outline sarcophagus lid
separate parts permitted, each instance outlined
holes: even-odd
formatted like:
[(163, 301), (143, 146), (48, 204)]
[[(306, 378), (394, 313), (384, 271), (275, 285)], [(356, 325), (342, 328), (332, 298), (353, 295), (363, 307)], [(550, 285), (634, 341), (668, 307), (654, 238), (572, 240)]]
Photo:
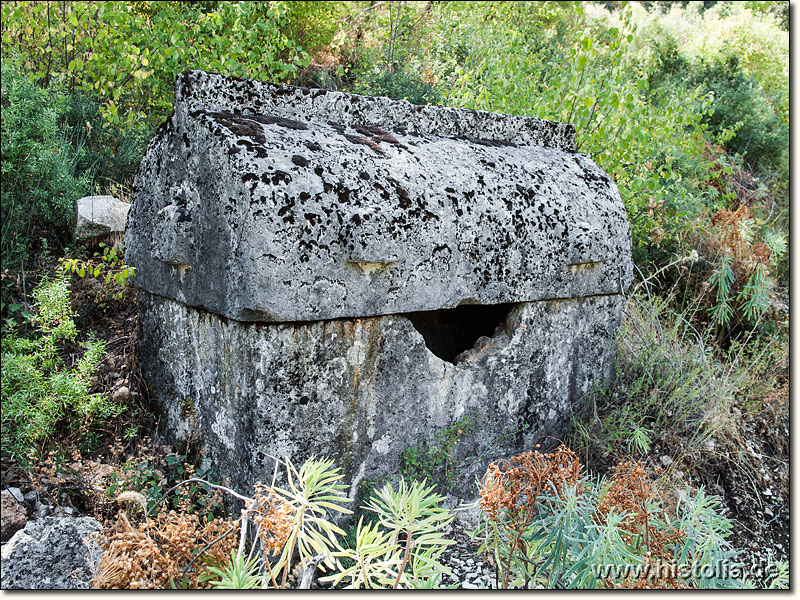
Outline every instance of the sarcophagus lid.
[(136, 179), (134, 200), (126, 235), (126, 260), (137, 269), (134, 285), (152, 293), (241, 321), (309, 321), (434, 310), (466, 304), (501, 304), (613, 294), (628, 287), (632, 273), (630, 230), (617, 188), (591, 159), (574, 151), (574, 129), (568, 125), (517, 116), (415, 105), (405, 101), (286, 86), (192, 71), (178, 77), (174, 113), (151, 142)]

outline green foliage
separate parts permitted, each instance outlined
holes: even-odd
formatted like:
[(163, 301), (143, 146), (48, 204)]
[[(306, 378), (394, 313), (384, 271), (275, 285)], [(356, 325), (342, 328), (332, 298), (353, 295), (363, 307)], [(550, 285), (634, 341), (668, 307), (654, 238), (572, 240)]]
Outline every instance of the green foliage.
[(14, 268), (24, 261), (33, 242), (41, 236), (64, 243), (68, 238), (67, 232), (74, 213), (73, 202), (91, 191), (91, 174), (79, 167), (85, 153), (83, 142), (63, 121), (68, 110), (68, 100), (62, 86), (56, 82), (47, 90), (39, 88), (12, 59), (4, 60), (2, 64), (2, 115), (0, 119), (3, 143), (2, 160), (2, 187), (0, 209), (2, 224), (2, 261), (4, 268)]
[(454, 519), (451, 513), (439, 505), (445, 498), (434, 492), (433, 486), (427, 487), (425, 482), (414, 481), (410, 484), (401, 478), (396, 491), (389, 482), (369, 500), (365, 508), (377, 514), (380, 524), (392, 534), (392, 542), (400, 545), (402, 559), (394, 584), (395, 589), (402, 581), (412, 586), (421, 585), (425, 582), (448, 571), (438, 560), (446, 546), (455, 543), (444, 538), (440, 530)]
[(684, 9), (673, 8), (665, 18), (652, 16), (637, 19), (642, 25), (637, 52), (648, 66), (650, 82), (679, 94), (687, 85), (698, 86), (706, 93), (713, 94), (713, 110), (704, 115), (703, 122), (708, 125), (710, 138), (725, 144), (727, 151), (743, 156), (746, 164), (764, 178), (780, 196), (787, 192), (788, 178), (789, 69), (788, 36), (766, 7), (771, 3), (720, 3), (712, 9), (701, 13), (689, 6)]
[(402, 559), (400, 555), (400, 545), (394, 539), (392, 532), (382, 529), (378, 522), (369, 522), (365, 525), (361, 516), (355, 529), (354, 543), (333, 554), (340, 562), (340, 566), (336, 573), (325, 578), (335, 586), (345, 582), (345, 589), (370, 589), (387, 588), (394, 584)]
[(312, 458), (302, 465), (299, 471), (287, 459), (285, 463), (288, 480), (288, 489), (275, 489), (276, 493), (290, 503), (294, 510), (294, 520), (291, 532), (274, 567), (275, 572), (282, 572), (281, 586), (285, 586), (290, 571), (295, 563), (295, 552), (302, 564), (318, 555), (324, 555), (324, 564), (329, 567), (333, 566), (330, 554), (336, 544), (337, 536), (341, 536), (344, 532), (326, 517), (333, 512), (348, 514), (352, 512), (342, 505), (350, 500), (342, 493), (346, 486), (337, 482), (343, 477), (337, 468), (333, 468), (333, 460)]
[(766, 311), (769, 307), (769, 293), (772, 282), (767, 278), (764, 266), (758, 263), (741, 292), (737, 295), (737, 299), (740, 303), (745, 318), (752, 322), (757, 321)]
[(408, 68), (398, 67), (391, 71), (387, 70), (380, 65), (373, 65), (368, 69), (356, 74), (357, 80), (351, 91), (364, 95), (381, 96), (406, 100), (419, 105), (436, 104), (440, 103), (440, 95), (437, 89), (420, 78), (413, 67)]
[(751, 80), (742, 72), (737, 55), (730, 55), (722, 62), (712, 64), (707, 66), (698, 73), (697, 77), (714, 95), (714, 112), (705, 118), (712, 133), (721, 133), (727, 130), (734, 131), (733, 137), (725, 144), (730, 151), (743, 155), (746, 161), (763, 172), (780, 169), (782, 163), (788, 160), (788, 123), (782, 123), (755, 82)]
[(651, 302), (635, 297), (628, 299), (619, 337), (620, 352), (617, 372), (612, 381), (586, 395), (574, 418), (573, 447), (584, 449), (587, 462), (593, 456), (621, 456), (631, 452), (645, 457), (654, 446), (660, 446), (663, 439), (682, 439), (681, 447), (673, 447), (673, 452), (690, 452), (700, 447), (723, 425), (733, 403), (734, 393), (746, 380), (743, 374), (714, 359), (711, 350), (713, 346), (713, 327), (699, 333), (692, 324), (691, 313), (678, 314), (668, 308), (667, 302), (655, 298)]
[(104, 280), (107, 285), (112, 282), (119, 287), (126, 287), (128, 278), (134, 275), (135, 269), (124, 264), (123, 258), (119, 255), (116, 247), (110, 247), (101, 242), (100, 246), (103, 250), (101, 255), (98, 251), (93, 255), (99, 260), (96, 265), (89, 261), (83, 262), (76, 259), (66, 258), (62, 260), (62, 267), (65, 272), (76, 274), (82, 278), (88, 275), (95, 278), (105, 275)]
[(103, 117), (100, 105), (84, 92), (76, 90), (68, 95), (67, 110), (64, 116), (64, 125), (81, 144), (82, 151), (77, 162), (78, 172), (86, 173), (93, 177), (95, 191), (104, 190), (119, 198), (124, 191), (116, 188), (132, 179), (139, 165), (151, 133), (146, 123), (140, 120), (133, 121), (122, 129), (117, 125), (108, 123)]
[(652, 445), (651, 434), (650, 430), (641, 426), (636, 426), (633, 430), (628, 441), (628, 452), (632, 455), (646, 456), (650, 451)]
[(328, 2), (302, 1), (285, 2), (286, 15), (285, 20), (288, 37), (310, 54), (328, 49), (340, 27), (340, 22), (345, 13), (344, 3), (333, 1)]
[(237, 555), (236, 551), (232, 549), (230, 560), (227, 564), (221, 567), (217, 566), (208, 566), (199, 579), (203, 583), (208, 583), (216, 589), (260, 589), (262, 581), (259, 564), (257, 556), (249, 560), (245, 557)]
[(8, 327), (2, 341), (2, 421), (3, 425), (2, 452), (21, 462), (40, 455), (57, 439), (57, 434), (62, 433), (84, 440), (93, 429), (101, 427), (109, 419), (122, 413), (125, 407), (114, 403), (100, 394), (91, 394), (92, 377), (104, 353), (104, 342), (91, 340), (79, 345), (83, 352), (76, 362), (69, 364), (64, 360), (76, 347), (78, 333), (70, 306), (68, 284), (63, 276), (57, 276), (52, 279), (43, 281), (34, 292), (35, 308), (33, 319), (37, 330), (35, 336), (29, 339), (18, 336), (14, 324)]
[(114, 245), (110, 247), (101, 242), (102, 253), (94, 252), (94, 260), (84, 261), (74, 258), (62, 258), (61, 266), (65, 273), (71, 273), (82, 278), (88, 275), (96, 279), (100, 279), (103, 284), (97, 291), (96, 301), (99, 306), (107, 308), (112, 306), (123, 298), (129, 278), (135, 275), (135, 268), (125, 264), (122, 256), (123, 250), (118, 251)]
[(422, 479), (429, 480), (446, 492), (452, 488), (459, 474), (454, 464), (454, 452), (459, 439), (463, 436), (471, 433), (475, 426), (475, 416), (467, 415), (450, 426), (435, 433), (431, 440), (427, 443), (405, 449), (401, 457), (402, 465), (400, 471), (402, 476), (411, 479)]
[(215, 498), (211, 498), (200, 492), (208, 492), (207, 487), (199, 483), (191, 483), (181, 488), (181, 496), (167, 496), (167, 492), (178, 482), (182, 481), (189, 475), (199, 478), (210, 478), (212, 473), (210, 464), (197, 468), (188, 461), (186, 455), (170, 453), (163, 456), (152, 456), (126, 460), (107, 487), (106, 494), (113, 499), (123, 492), (130, 491), (142, 494), (146, 501), (146, 509), (149, 514), (156, 515), (165, 508), (174, 509), (187, 506), (186, 499), (194, 513), (208, 515), (209, 520), (218, 515), (220, 507)]
[[(176, 75), (185, 70), (197, 68), (232, 75), (279, 81), (284, 80), (309, 60), (307, 53), (288, 35), (290, 14), (301, 17), (312, 12), (307, 4), (293, 7), (286, 2), (255, 3), (249, 2), (137, 2), (50, 3), (6, 3), (2, 5), (3, 53), (17, 51), (23, 59), (25, 67), (46, 88), (56, 76), (62, 76), (72, 91), (80, 90), (99, 100), (103, 117), (109, 123), (130, 127), (139, 120), (154, 126), (170, 112)], [(321, 18), (314, 21), (320, 29), (315, 31), (308, 22), (294, 24), (294, 31), (320, 44), (331, 34)]]
[(784, 235), (764, 225), (757, 216), (753, 217), (746, 206), (741, 206), (735, 211), (720, 211), (711, 218), (715, 227), (710, 232), (708, 248), (717, 256), (710, 263), (710, 274), (706, 282), (707, 296), (713, 298), (708, 311), (713, 318), (720, 336), (728, 336), (731, 331), (748, 331), (758, 327), (772, 305), (772, 296), (777, 283), (770, 270), (778, 268), (786, 251)]
[(375, 515), (365, 523), (363, 515), (354, 529), (354, 543), (346, 544), (332, 555), (337, 559), (337, 571), (322, 579), (338, 586), (343, 582), (348, 589), (404, 588), (427, 589), (436, 588), (442, 574), (450, 571), (438, 561), (446, 546), (453, 544), (452, 540), (445, 539), (441, 531), (453, 518), (452, 514), (439, 505), (444, 499), (423, 482), (408, 483), (401, 478), (395, 490), (390, 482), (375, 493), (364, 507)]
[[(758, 83), (744, 73), (737, 55), (732, 53), (708, 63), (692, 65), (684, 58), (679, 59), (682, 69), (669, 72), (663, 84), (673, 89), (680, 88), (687, 79), (713, 95), (713, 110), (704, 115), (703, 121), (708, 124), (709, 133), (724, 143), (729, 152), (740, 154), (751, 167), (762, 173), (779, 172), (788, 162), (788, 123), (784, 123), (771, 106), (768, 99)], [(650, 77), (664, 77), (656, 71)]]
[(728, 325), (733, 314), (731, 289), (734, 282), (734, 274), (731, 266), (732, 258), (726, 255), (719, 258), (714, 264), (711, 275), (708, 281), (710, 287), (716, 298), (716, 304), (708, 310), (722, 327)]
[[(585, 479), (576, 484), (563, 485), (557, 493), (552, 487), (527, 501), (535, 503), (529, 521), (519, 524), (512, 520), (521, 513), (512, 511), (486, 511), (497, 491), (492, 489), (495, 481), (481, 488), (482, 504), (488, 500), (473, 536), (481, 541), (481, 551), (497, 556), (509, 571), (504, 588), (534, 587), (580, 589), (647, 587), (739, 588), (745, 585), (744, 581), (723, 573), (679, 572), (689, 566), (718, 565), (732, 566), (738, 553), (730, 545), (731, 522), (720, 513), (721, 503), (718, 498), (707, 495), (702, 488), (693, 495), (687, 489), (673, 519), (661, 509), (657, 500), (639, 480), (640, 474), (633, 478), (626, 474), (612, 481), (601, 479)], [(677, 566), (675, 576), (659, 575), (658, 566)]]

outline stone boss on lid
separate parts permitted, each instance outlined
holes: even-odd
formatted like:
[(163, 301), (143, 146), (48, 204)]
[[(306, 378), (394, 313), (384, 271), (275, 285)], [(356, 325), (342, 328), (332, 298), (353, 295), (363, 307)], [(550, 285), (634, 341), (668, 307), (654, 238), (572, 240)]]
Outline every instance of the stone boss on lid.
[(139, 289), (142, 370), (175, 435), (186, 435), (188, 426), (196, 427), (220, 474), (245, 487), (271, 473), (270, 454), (301, 461), (312, 454), (333, 457), (354, 482), (398, 470), (404, 450), (427, 443), (452, 426), (461, 431), (451, 459), (461, 465), (452, 490), (465, 494), (488, 460), (532, 446), (543, 435), (560, 435), (579, 396), (608, 373), (625, 290), (632, 276), (630, 230), (616, 186), (589, 158), (574, 151), (574, 131), (570, 126), (524, 117), (413, 105), (409, 102), (271, 84), (192, 71), (178, 77), (174, 113), (155, 135), (140, 166), (126, 234), (126, 261), (137, 269), (134, 283)]

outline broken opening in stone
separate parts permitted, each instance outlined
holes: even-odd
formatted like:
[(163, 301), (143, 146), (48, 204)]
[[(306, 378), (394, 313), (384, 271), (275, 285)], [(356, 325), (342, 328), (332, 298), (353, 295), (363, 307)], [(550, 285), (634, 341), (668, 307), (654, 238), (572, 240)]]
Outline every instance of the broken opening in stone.
[(429, 350), (445, 361), (453, 363), (458, 355), (474, 346), (478, 339), (484, 336), (491, 338), (498, 327), (503, 325), (514, 305), (513, 303), (492, 305), (465, 305), (450, 309), (407, 313), (403, 315), (410, 320), (418, 332), (422, 335)]

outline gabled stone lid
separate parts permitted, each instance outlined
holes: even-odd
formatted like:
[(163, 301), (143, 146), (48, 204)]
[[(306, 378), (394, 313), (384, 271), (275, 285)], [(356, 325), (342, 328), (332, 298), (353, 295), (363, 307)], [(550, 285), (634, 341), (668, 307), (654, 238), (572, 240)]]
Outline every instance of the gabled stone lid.
[(564, 124), (484, 112), (418, 106), (402, 101), (270, 84), (192, 71), (178, 76), (174, 116), (157, 133), (140, 165), (126, 237), (126, 260), (137, 269), (133, 284), (149, 292), (244, 321), (304, 321), (432, 310), (466, 304), (498, 304), (618, 293), (629, 285), (632, 274), (630, 230), (616, 186), (588, 157), (574, 152), (574, 129)]
[(474, 140), (478, 143), (526, 145), (541, 145), (575, 151), (575, 129), (572, 125), (533, 118), (472, 110), (416, 105), (404, 100), (397, 100), (384, 97), (369, 97), (329, 90), (277, 85), (255, 80), (249, 80), (198, 71), (188, 71), (179, 75), (176, 84), (175, 111), (179, 119), (198, 111), (240, 114), (281, 116), (303, 122), (332, 123), (347, 127), (374, 126), (393, 132)]

